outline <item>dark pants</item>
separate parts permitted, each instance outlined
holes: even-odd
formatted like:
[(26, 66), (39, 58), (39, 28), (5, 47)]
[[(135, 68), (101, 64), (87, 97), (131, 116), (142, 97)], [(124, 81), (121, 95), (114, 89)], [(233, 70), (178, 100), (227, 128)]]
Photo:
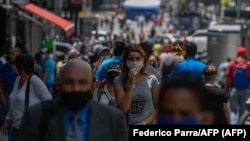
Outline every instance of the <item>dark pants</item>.
[(18, 137), (19, 129), (18, 129), (14, 127), (10, 124), (8, 131), (8, 135), (9, 141), (17, 141)]

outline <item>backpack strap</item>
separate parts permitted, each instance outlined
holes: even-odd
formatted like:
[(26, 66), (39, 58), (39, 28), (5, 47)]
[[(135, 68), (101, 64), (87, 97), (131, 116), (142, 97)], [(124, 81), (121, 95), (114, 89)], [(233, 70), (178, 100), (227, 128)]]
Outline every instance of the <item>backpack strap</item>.
[(99, 102), (102, 95), (105, 91), (104, 90), (104, 86), (102, 84), (99, 88), (98, 86), (97, 97), (98, 102)]
[(30, 80), (32, 76), (33, 75), (30, 75), (27, 81), (25, 95), (25, 110), (28, 106), (29, 104), (29, 100), (30, 86)]

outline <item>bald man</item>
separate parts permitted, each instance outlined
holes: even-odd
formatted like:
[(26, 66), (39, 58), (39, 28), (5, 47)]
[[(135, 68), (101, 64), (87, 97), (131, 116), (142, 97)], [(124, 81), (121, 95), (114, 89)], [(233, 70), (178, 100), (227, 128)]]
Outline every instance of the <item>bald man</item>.
[[(92, 95), (91, 90), (93, 78), (92, 77), (92, 72), (91, 68), (88, 63), (79, 59), (74, 59), (68, 62), (62, 69), (59, 86), (60, 91), (60, 95), (54, 105), (49, 107), (44, 105), (45, 109), (54, 109), (52, 110), (46, 110), (42, 111), (42, 102), (26, 110), (24, 118), (21, 126), (20, 131), (19, 137), (20, 141), (39, 141), (43, 140), (50, 141), (65, 141), (69, 140), (73, 138), (82, 141), (128, 141), (128, 132), (126, 124), (126, 120), (124, 114), (119, 110), (110, 106), (101, 105), (91, 100)], [(79, 127), (80, 130), (74, 129), (79, 132), (71, 136), (70, 132), (73, 126), (72, 125), (74, 122), (75, 117), (79, 117), (74, 127)]]
[(78, 58), (79, 52), (75, 49), (71, 49), (68, 53), (68, 60), (72, 60), (73, 59)]

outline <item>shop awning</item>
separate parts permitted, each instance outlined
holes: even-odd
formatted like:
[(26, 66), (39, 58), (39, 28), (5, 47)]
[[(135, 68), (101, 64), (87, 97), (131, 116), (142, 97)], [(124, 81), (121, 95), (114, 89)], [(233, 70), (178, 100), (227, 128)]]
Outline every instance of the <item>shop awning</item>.
[(71, 22), (51, 12), (36, 5), (32, 3), (26, 3), (24, 4), (20, 4), (19, 7), (24, 10), (29, 12), (46, 20), (54, 24), (59, 27), (65, 31), (67, 37), (71, 36), (75, 31), (75, 27), (74, 23)]

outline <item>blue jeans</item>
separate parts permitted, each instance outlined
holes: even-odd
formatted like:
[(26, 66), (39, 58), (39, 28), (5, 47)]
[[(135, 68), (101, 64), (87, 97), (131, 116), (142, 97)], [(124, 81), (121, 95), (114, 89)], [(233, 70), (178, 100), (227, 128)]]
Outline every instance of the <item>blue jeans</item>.
[(53, 84), (45, 84), (47, 88), (51, 95), (53, 95)]
[(9, 141), (17, 141), (18, 137), (19, 129), (17, 129), (10, 124), (8, 131), (8, 135)]
[(238, 119), (242, 116), (246, 109), (246, 102), (248, 99), (250, 95), (249, 94), (249, 89), (241, 90), (237, 91), (234, 87), (230, 93), (230, 97), (229, 101), (230, 103), (231, 115), (235, 117), (234, 122), (237, 118)]

